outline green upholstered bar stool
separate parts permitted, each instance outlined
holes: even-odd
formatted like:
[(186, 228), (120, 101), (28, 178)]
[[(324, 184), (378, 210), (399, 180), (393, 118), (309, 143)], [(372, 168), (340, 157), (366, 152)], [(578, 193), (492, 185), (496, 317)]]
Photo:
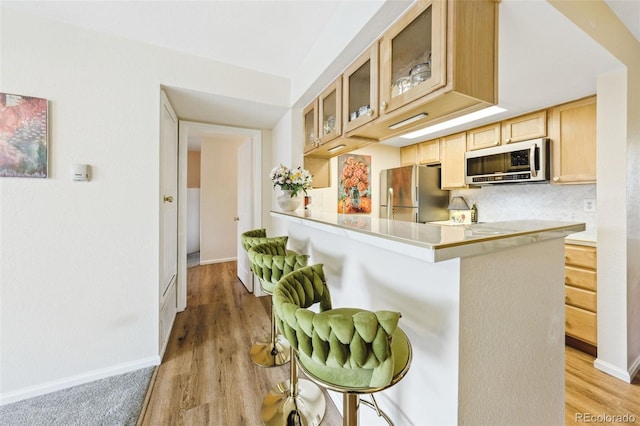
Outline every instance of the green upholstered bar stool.
[[(252, 345), (250, 352), (250, 357), (255, 364), (265, 367), (271, 367), (283, 365), (289, 362), (290, 356), (290, 350), (288, 342), (282, 336), (278, 336), (275, 331), (275, 321), (272, 311), (271, 328), (270, 336), (261, 339)], [(248, 256), (248, 251), (254, 246), (265, 243), (272, 242), (281, 244), (286, 246), (288, 240), (288, 236), (267, 237), (266, 229), (254, 229), (241, 234), (241, 244)], [(260, 277), (257, 277), (262, 287), (264, 291)], [(251, 265), (252, 272), (256, 273)]]
[[(298, 425), (311, 426), (319, 425), (324, 416), (326, 405), (325, 398), (320, 387), (308, 380), (298, 378), (298, 365), (294, 350), (295, 335), (288, 326), (290, 336), (285, 336), (292, 344), (291, 349), (290, 380), (281, 383), (270, 391), (263, 400), (261, 411), (262, 420), (266, 426)], [(331, 309), (330, 293), (317, 267), (303, 267), (292, 272), (281, 278), (274, 290), (274, 310), (279, 324), (285, 324), (278, 318), (278, 308), (275, 304), (275, 295), (278, 291), (283, 292), (283, 281), (287, 283), (294, 281), (296, 285), (305, 288), (301, 293), (302, 300), (297, 300), (307, 306), (318, 304), (321, 311), (325, 311)]]
[[(296, 270), (282, 278), (274, 290), (273, 296), (278, 326), (289, 342), (296, 356), (292, 356), (291, 366), (297, 363), (310, 379), (324, 388), (343, 393), (343, 426), (353, 426), (358, 424), (358, 409), (360, 402), (373, 409), (392, 426), (392, 420), (379, 408), (372, 394), (393, 386), (405, 376), (410, 367), (412, 356), (411, 345), (405, 333), (398, 326), (401, 313), (389, 311), (370, 311), (354, 308), (331, 308), (322, 265), (318, 264)], [(320, 301), (319, 313), (306, 308)], [(371, 402), (359, 399), (361, 394), (370, 394)]]

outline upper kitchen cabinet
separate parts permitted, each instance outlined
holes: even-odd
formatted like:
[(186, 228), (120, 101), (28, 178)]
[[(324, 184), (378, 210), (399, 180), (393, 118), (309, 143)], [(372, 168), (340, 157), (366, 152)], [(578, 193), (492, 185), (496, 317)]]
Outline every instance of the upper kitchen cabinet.
[(419, 0), (381, 36), (380, 42), (379, 117), (373, 122), (357, 129), (352, 133), (365, 138), (382, 140), (421, 127), (435, 120), (452, 117), (484, 108), (497, 102), (497, 19), (498, 3), (493, 0), (459, 1), (435, 1)]
[(376, 42), (368, 49), (345, 70), (343, 74), (343, 120), (345, 133), (348, 137), (351, 132), (361, 126), (369, 123), (378, 117), (378, 44)]
[(401, 166), (418, 164), (418, 159), (419, 145), (417, 144), (406, 146), (400, 148)]
[(318, 114), (319, 120), (318, 124), (319, 136), (319, 145), (322, 145), (335, 139), (342, 134), (342, 78), (340, 77), (322, 92), (318, 99)]
[(596, 96), (587, 98), (565, 104), (550, 109), (549, 132), (552, 142), (553, 158), (552, 183), (564, 184), (569, 183), (596, 183)]
[(502, 143), (506, 144), (528, 140), (547, 136), (547, 114), (546, 110), (543, 110), (532, 113), (516, 117), (502, 122)]
[(500, 123), (494, 123), (489, 125), (473, 129), (467, 132), (467, 149), (468, 151), (500, 145), (501, 141), (501, 127)]
[(419, 143), (418, 148), (419, 163), (425, 165), (432, 165), (439, 164), (441, 160), (440, 157), (440, 146), (441, 144), (440, 139), (435, 139)]
[(305, 154), (311, 151), (317, 147), (319, 143), (318, 124), (318, 100), (316, 99), (303, 109), (303, 128), (304, 152)]
[(304, 134), (304, 155), (312, 157), (329, 158), (360, 147), (372, 141), (355, 137), (345, 137), (343, 130), (343, 94), (342, 75), (330, 85), (310, 104), (303, 110)]
[(467, 144), (466, 131), (460, 133), (443, 137), (441, 146), (442, 150), (440, 154), (441, 164), (442, 169), (441, 172), (441, 183), (442, 189), (457, 189), (466, 187), (465, 180), (465, 166), (464, 155), (466, 151)]

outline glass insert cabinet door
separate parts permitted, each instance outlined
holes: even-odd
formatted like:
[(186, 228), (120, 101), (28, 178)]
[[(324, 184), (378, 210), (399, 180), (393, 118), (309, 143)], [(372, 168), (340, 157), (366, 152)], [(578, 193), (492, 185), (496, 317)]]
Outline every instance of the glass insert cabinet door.
[(303, 136), (304, 144), (304, 152), (306, 153), (316, 148), (319, 142), (318, 133), (318, 119), (317, 121), (318, 113), (318, 101), (317, 99), (307, 106), (303, 111), (304, 124), (303, 122), (304, 132)]
[(318, 131), (320, 135), (320, 145), (324, 144), (336, 138), (342, 134), (341, 119), (342, 121), (342, 77), (340, 76), (328, 87), (322, 93), (319, 97), (319, 114)]
[(381, 114), (390, 112), (445, 85), (446, 81), (446, 15), (447, 1), (419, 1), (415, 8), (392, 26), (381, 40), (380, 45), (380, 102)]
[(371, 46), (344, 71), (343, 114), (343, 123), (346, 132), (353, 130), (373, 120), (378, 117), (378, 43), (376, 42)]

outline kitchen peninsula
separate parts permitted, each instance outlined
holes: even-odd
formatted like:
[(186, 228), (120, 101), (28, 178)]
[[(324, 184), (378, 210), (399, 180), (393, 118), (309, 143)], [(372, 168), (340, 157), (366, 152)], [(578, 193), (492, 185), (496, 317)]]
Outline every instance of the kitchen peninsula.
[[(310, 263), (323, 263), (334, 307), (357, 307), (375, 310), (397, 310), (403, 314), (400, 324), (413, 344), (413, 362), (406, 378), (377, 398), (379, 403), (397, 424), (564, 424), (564, 237), (585, 230), (585, 224), (535, 220), (452, 226), (404, 222), (365, 216), (300, 211), (289, 213), (275, 212), (270, 213), (275, 227), (289, 235), (290, 248), (310, 255)], [(340, 397), (332, 395), (340, 408)], [(368, 410), (362, 410), (361, 416), (369, 416)]]

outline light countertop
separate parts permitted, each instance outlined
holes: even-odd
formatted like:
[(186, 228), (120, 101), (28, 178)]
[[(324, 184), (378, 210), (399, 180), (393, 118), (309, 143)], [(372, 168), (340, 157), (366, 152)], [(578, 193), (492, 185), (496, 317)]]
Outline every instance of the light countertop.
[(565, 240), (566, 243), (580, 245), (596, 247), (597, 245), (597, 236), (596, 232), (590, 231), (583, 231), (585, 232), (580, 232), (572, 234), (566, 237)]
[[(383, 219), (366, 215), (351, 215), (303, 210), (292, 212), (271, 211), (272, 216), (300, 223), (307, 226), (320, 227), (328, 232), (340, 233), (353, 239), (399, 251), (434, 262), (461, 257), (488, 253), (493, 251), (553, 238), (565, 238), (571, 234), (585, 230), (585, 223), (533, 220), (522, 220), (449, 226), (445, 224), (431, 223), (422, 224), (409, 222)], [(407, 250), (407, 245), (419, 251)]]

